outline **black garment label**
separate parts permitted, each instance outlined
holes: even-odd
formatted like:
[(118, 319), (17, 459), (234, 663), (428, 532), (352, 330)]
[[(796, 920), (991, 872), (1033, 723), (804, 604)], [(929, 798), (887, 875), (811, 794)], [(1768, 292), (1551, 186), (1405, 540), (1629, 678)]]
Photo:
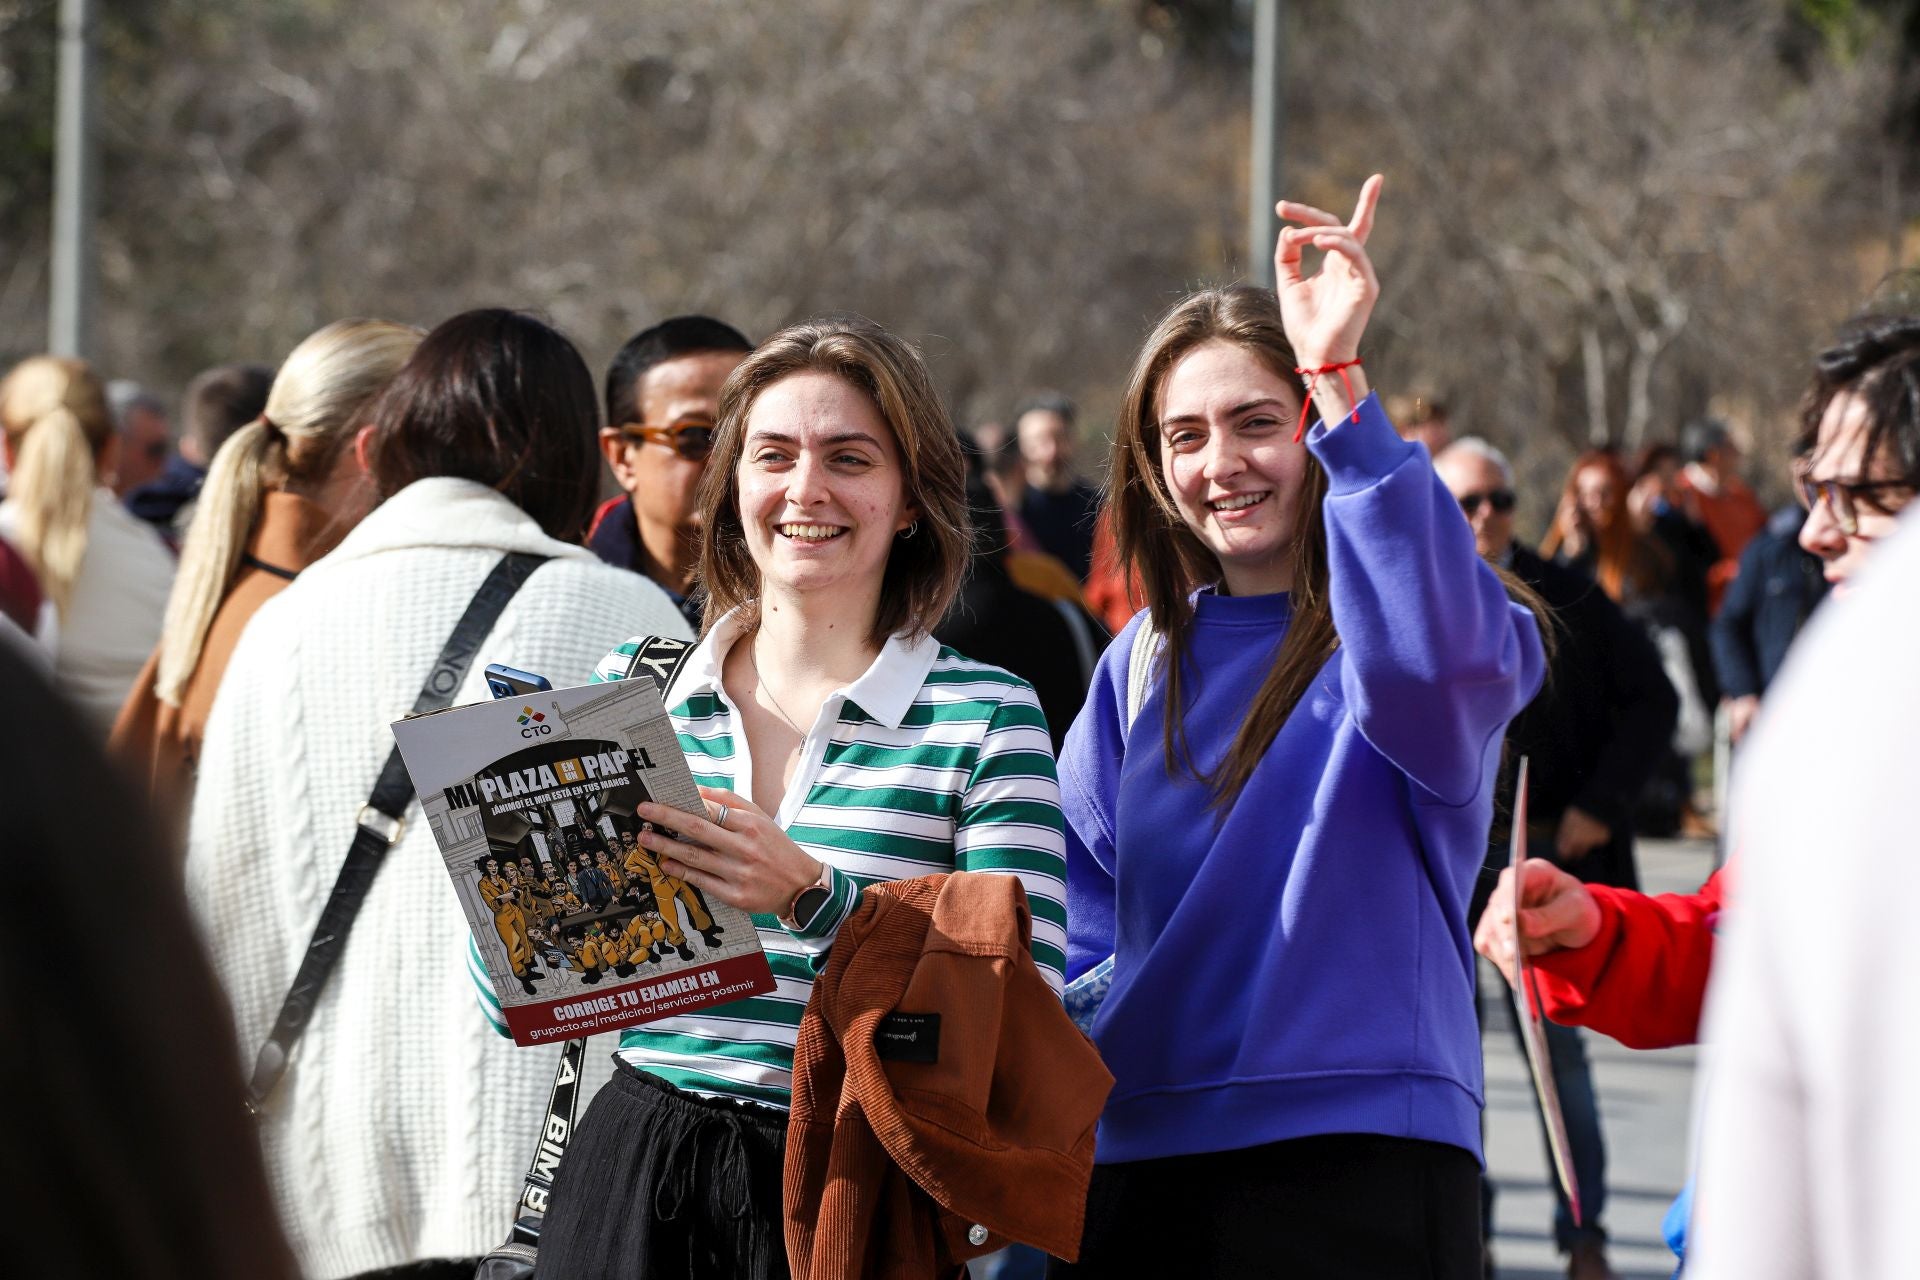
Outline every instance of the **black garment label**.
[(940, 1015), (936, 1013), (895, 1013), (883, 1017), (875, 1032), (875, 1044), (879, 1058), (886, 1061), (937, 1063), (940, 1037)]

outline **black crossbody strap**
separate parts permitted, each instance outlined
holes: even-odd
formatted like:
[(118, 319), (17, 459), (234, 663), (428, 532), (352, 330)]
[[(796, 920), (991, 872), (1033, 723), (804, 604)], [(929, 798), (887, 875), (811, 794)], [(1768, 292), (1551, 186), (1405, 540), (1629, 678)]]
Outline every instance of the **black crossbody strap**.
[[(403, 818), (414, 797), (414, 788), (397, 748), (389, 754), (367, 801), (356, 817), (356, 831), (337, 878), (270, 1035), (258, 1053), (247, 1093), (248, 1107), (256, 1112), (283, 1076), (293, 1049), (311, 1018), (315, 1004), (342, 953), (349, 932), (388, 850), (402, 837)], [(509, 602), (535, 570), (550, 557), (510, 552), (493, 567), (451, 632), (423, 686), (412, 710), (416, 714), (448, 707), (461, 686), (479, 648)]]
[[(553, 1177), (571, 1137), (578, 1104), (578, 1080), (584, 1059), (585, 1039), (567, 1041), (557, 1067), (546, 1113), (524, 1185), (509, 1243), (536, 1245), (549, 1198)], [(651, 635), (640, 641), (623, 678), (644, 674), (651, 678), (663, 701), (677, 673), (694, 650), (693, 642)]]
[(576, 1116), (579, 1096), (579, 1078), (584, 1061), (586, 1039), (566, 1041), (551, 1090), (546, 1114), (516, 1213), (510, 1241), (533, 1245), (537, 1243), (541, 1223), (547, 1210), (553, 1179), (570, 1140)]

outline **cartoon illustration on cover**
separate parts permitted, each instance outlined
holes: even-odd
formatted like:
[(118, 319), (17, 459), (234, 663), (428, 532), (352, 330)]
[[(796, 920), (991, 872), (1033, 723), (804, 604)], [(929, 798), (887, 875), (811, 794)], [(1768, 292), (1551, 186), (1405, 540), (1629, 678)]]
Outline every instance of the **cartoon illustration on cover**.
[(701, 804), (675, 735), (652, 689), (623, 682), (532, 694), (529, 699), (487, 703), (402, 721), (394, 728), (509, 1028), (524, 1043), (621, 1026), (772, 989), (773, 982), (751, 918), (664, 871), (636, 836), (650, 827), (635, 812), (649, 798), (681, 808)]

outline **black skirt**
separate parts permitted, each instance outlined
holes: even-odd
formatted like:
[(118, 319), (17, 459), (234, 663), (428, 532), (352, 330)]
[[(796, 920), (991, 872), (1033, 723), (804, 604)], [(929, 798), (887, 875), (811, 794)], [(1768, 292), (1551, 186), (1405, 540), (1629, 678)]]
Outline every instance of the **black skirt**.
[(577, 1126), (556, 1177), (540, 1238), (536, 1277), (546, 1280), (788, 1280), (782, 1209), (782, 1180), (787, 1113), (761, 1104), (705, 1098), (684, 1092), (623, 1062)]

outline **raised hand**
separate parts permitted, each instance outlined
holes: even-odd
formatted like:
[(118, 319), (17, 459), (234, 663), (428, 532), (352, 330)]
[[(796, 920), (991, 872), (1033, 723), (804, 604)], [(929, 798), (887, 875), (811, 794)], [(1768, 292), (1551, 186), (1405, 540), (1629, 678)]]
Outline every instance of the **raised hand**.
[[(1280, 201), (1276, 211), (1283, 220), (1304, 225), (1284, 228), (1279, 235), (1275, 254), (1277, 289), (1286, 334), (1303, 368), (1318, 368), (1354, 360), (1379, 291), (1378, 281), (1365, 249), (1384, 179), (1376, 173), (1363, 184), (1352, 219), (1345, 223), (1328, 212), (1293, 201)], [(1302, 273), (1302, 253), (1308, 245), (1326, 252), (1319, 271), (1310, 276)]]

